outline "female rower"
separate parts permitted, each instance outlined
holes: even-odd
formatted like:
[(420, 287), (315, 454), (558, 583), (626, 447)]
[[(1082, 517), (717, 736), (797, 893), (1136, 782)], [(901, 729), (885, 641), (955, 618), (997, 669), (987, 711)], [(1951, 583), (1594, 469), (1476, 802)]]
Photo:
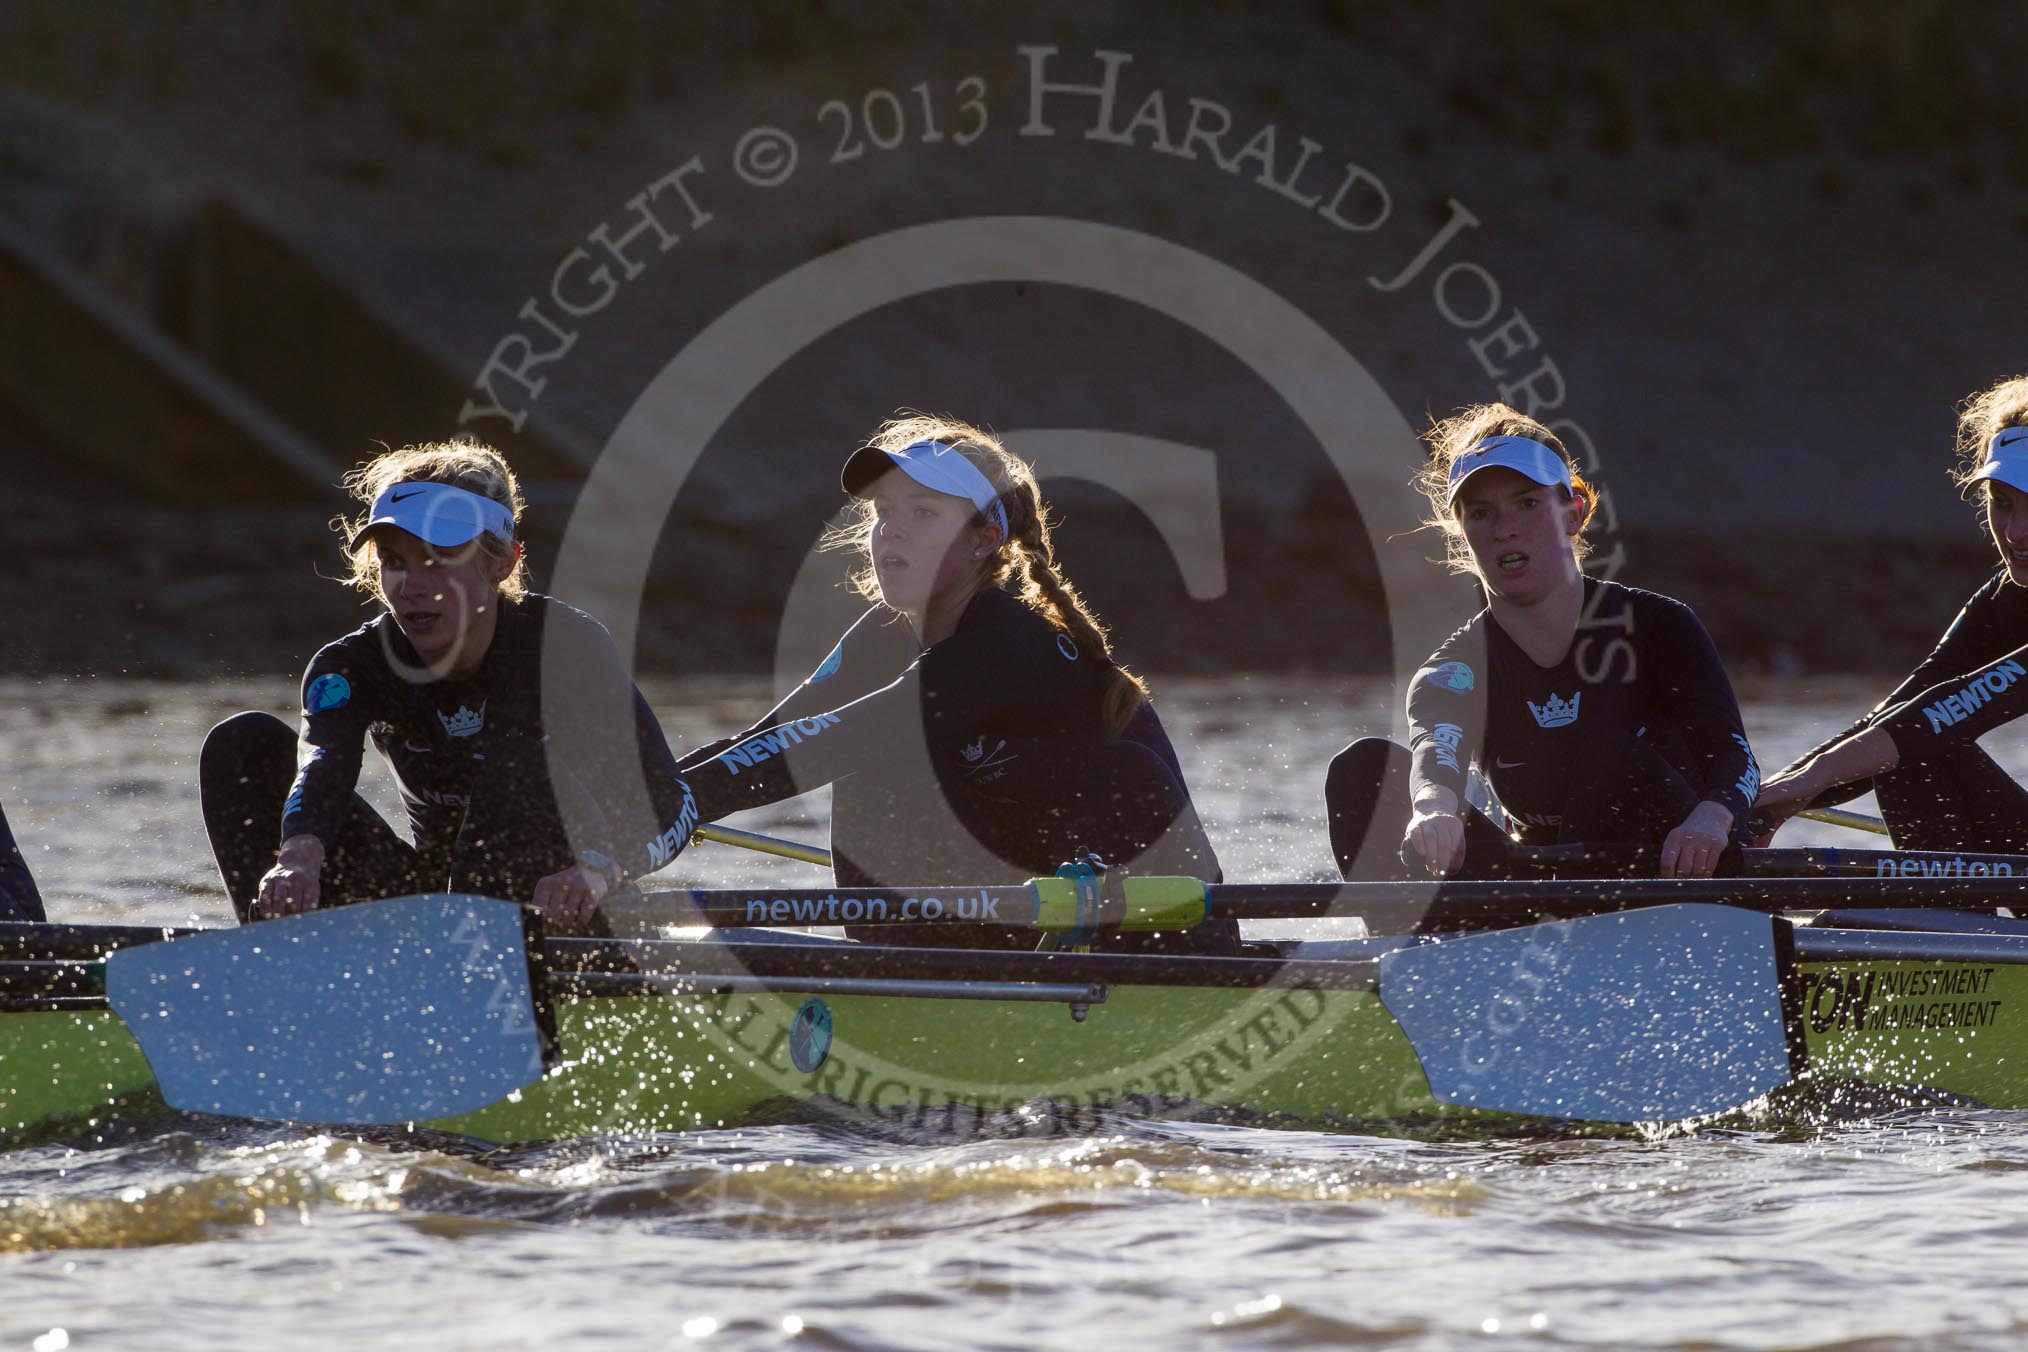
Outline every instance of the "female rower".
[[(316, 653), (303, 677), (300, 769), (296, 734), (267, 713), (241, 713), (211, 729), (200, 756), (200, 785), (205, 821), (228, 894), (242, 921), (314, 910), (321, 905), (441, 890), (482, 893), (533, 903), (557, 931), (597, 929), (596, 906), (622, 876), (666, 863), (665, 830), (685, 838), (696, 822), (658, 724), (626, 674), (610, 636), (595, 620), (559, 601), (530, 593), (517, 525), (523, 506), (517, 480), (497, 450), (460, 439), (391, 450), (347, 475), (346, 485), (368, 510), (344, 527), (351, 583), (386, 607), (375, 619)], [(405, 842), (354, 790), (369, 735), (398, 780), (414, 842)], [(619, 785), (651, 784), (654, 822), (616, 796)], [(593, 713), (631, 709), (624, 726), (605, 726)], [(571, 695), (544, 708), (543, 685)]]
[[(1406, 822), (1400, 854), (1418, 856), (1431, 875), (1485, 876), (1510, 838), (1464, 801), (1467, 768), (1475, 759), (1524, 845), (1569, 842), (1658, 844), (1662, 876), (1710, 877), (1728, 843), (1744, 843), (1747, 812), (1759, 780), (1733, 691), (1708, 635), (1689, 607), (1673, 599), (1584, 575), (1585, 531), (1597, 499), (1548, 428), (1502, 403), (1467, 408), (1427, 433), (1433, 454), (1417, 483), (1433, 506), (1429, 524), (1445, 532), (1451, 570), (1476, 576), (1488, 606), (1441, 645), (1416, 675), (1409, 690), (1410, 750), (1374, 737), (1355, 742), (1333, 760), (1326, 789), (1334, 852), (1346, 877), (1390, 874), (1397, 847), (1388, 823)], [(1489, 846), (1466, 862), (1468, 839)]]
[(0, 811), (0, 921), (29, 921), (40, 922), (46, 920), (46, 912), (31, 872), (9, 829), (4, 813)]
[(1755, 806), (1768, 834), (1800, 810), (1843, 802), (1872, 788), (1897, 848), (2018, 852), (2028, 848), (2028, 793), (1976, 744), (1980, 736), (2028, 711), (2028, 548), (2028, 375), (2002, 380), (1966, 402), (1957, 426), (1960, 465), (1953, 477), (1966, 497), (1974, 496), (2000, 558), (2000, 569), (1974, 592), (1929, 655), (1879, 704), (1838, 736), (1810, 751), (1768, 780)]
[[(1065, 862), (1093, 853), (1112, 865), (1216, 879), (1219, 868), (1183, 783), (1180, 764), (1140, 681), (1113, 657), (1105, 630), (1056, 566), (1047, 514), (1032, 470), (984, 430), (945, 417), (911, 416), (886, 423), (843, 467), (841, 485), (853, 499), (850, 518), (826, 542), (861, 555), (850, 584), (872, 603), (802, 686), (747, 731), (683, 757), (682, 768), (705, 820), (833, 783), (832, 848), (837, 883), (846, 886), (1004, 882), (1052, 872)], [(1033, 946), (1034, 934), (991, 924), (865, 928), (859, 937), (920, 945)], [(1223, 950), (1238, 944), (1234, 925), (1215, 921), (1154, 941), (1167, 950)]]

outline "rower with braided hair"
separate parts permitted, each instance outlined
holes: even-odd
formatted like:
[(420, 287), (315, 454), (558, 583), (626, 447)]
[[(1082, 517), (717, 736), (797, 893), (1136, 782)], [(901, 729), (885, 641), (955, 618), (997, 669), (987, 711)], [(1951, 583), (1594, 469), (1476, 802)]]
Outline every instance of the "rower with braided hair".
[[(1055, 562), (1049, 517), (1032, 469), (983, 429), (949, 418), (911, 414), (886, 423), (845, 461), (840, 483), (853, 501), (825, 544), (859, 555), (848, 582), (872, 604), (801, 686), (747, 731), (681, 757), (680, 767), (705, 820), (832, 784), (832, 853), (839, 886), (1007, 882), (1052, 872), (1065, 861), (1094, 853), (1110, 865), (1217, 880), (1219, 867), (1186, 789), (1178, 759), (1140, 680), (1113, 655), (1106, 629)], [(1032, 946), (1033, 933), (1009, 926), (942, 924), (869, 930), (865, 936), (908, 945)], [(1226, 952), (1238, 944), (1231, 922), (1209, 922), (1182, 933), (1117, 938), (1114, 946)]]

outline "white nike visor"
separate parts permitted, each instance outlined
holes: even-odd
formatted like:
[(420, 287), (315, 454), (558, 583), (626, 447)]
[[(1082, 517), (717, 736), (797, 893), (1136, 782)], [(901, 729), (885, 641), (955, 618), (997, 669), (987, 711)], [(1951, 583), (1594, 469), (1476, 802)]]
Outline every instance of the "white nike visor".
[(841, 472), (841, 487), (852, 496), (866, 498), (879, 478), (891, 469), (898, 469), (923, 488), (968, 500), (988, 522), (1000, 528), (1003, 541), (1009, 532), (1005, 508), (989, 479), (954, 446), (928, 439), (894, 451), (870, 445), (861, 447), (848, 458)]
[(351, 548), (356, 549), (372, 531), (387, 525), (404, 531), (439, 549), (465, 546), (483, 532), (508, 540), (514, 539), (514, 520), (511, 510), (492, 499), (454, 485), (432, 482), (413, 481), (394, 484), (377, 496), (367, 522), (352, 538)]
[(1989, 440), (1984, 461), (1965, 483), (1968, 491), (1973, 481), (1996, 480), (2022, 492), (2028, 492), (2028, 427), (2008, 427), (1998, 432)]
[(1497, 467), (1512, 469), (1541, 486), (1560, 485), (1568, 491), (1574, 490), (1570, 470), (1566, 459), (1546, 444), (1519, 435), (1501, 435), (1484, 439), (1452, 461), (1449, 469), (1446, 511), (1450, 510), (1465, 482), (1480, 471)]

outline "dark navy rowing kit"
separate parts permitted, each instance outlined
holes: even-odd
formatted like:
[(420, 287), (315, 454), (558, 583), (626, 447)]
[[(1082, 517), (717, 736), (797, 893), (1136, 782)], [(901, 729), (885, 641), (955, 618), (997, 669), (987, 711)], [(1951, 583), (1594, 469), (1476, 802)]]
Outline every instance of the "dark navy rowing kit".
[[(1081, 651), (1071, 637), (1004, 590), (989, 587), (971, 602), (951, 635), (924, 649), (901, 613), (876, 605), (855, 622), (807, 681), (746, 732), (687, 754), (680, 764), (704, 820), (832, 784), (832, 854), (840, 887), (1015, 881), (1046, 873), (1087, 852), (1143, 873), (1181, 873), (1216, 880), (1218, 864), (1189, 798), (1175, 751), (1152, 707), (1143, 701), (1122, 734), (1111, 736), (1101, 712), (1111, 668)], [(863, 937), (929, 945), (1033, 947), (1034, 934), (1004, 927), (943, 925), (869, 931)], [(1165, 937), (1167, 949), (1230, 946), (1237, 938), (1228, 921)]]
[(0, 921), (42, 921), (46, 919), (44, 905), (28, 865), (9, 828), (4, 813), (0, 811)]
[[(318, 653), (304, 676), (301, 740), (267, 714), (241, 714), (212, 730), (199, 761), (204, 813), (228, 892), (244, 920), (282, 840), (309, 833), (327, 845), (321, 890), (333, 903), (445, 888), (527, 900), (537, 880), (568, 867), (579, 849), (606, 853), (630, 876), (649, 872), (676, 857), (700, 823), (833, 783), (833, 853), (839, 886), (1022, 880), (1092, 854), (1111, 864), (1218, 879), (1218, 863), (1190, 802), (1173, 747), (1145, 701), (1120, 736), (1110, 736), (1101, 713), (1109, 670), (1009, 593), (991, 588), (972, 601), (952, 636), (923, 650), (902, 615), (877, 605), (854, 625), (806, 683), (752, 729), (676, 761), (602, 626), (549, 597), (504, 603), (483, 663), (469, 678), (429, 680), (391, 616), (384, 615)], [(354, 789), (368, 738), (388, 761), (401, 790), (414, 844), (405, 843)], [(1034, 933), (1010, 926), (925, 926), (871, 931), (863, 937), (923, 945), (1034, 946)], [(1115, 946), (1222, 950), (1237, 947), (1237, 927), (1218, 920), (1179, 935), (1123, 937)], [(543, 686), (562, 693), (545, 706)]]
[[(300, 767), (296, 734), (267, 714), (242, 714), (212, 730), (199, 763), (204, 813), (229, 894), (244, 920), (281, 841), (308, 833), (328, 848), (321, 891), (334, 902), (448, 888), (528, 900), (538, 879), (570, 867), (578, 850), (597, 850), (634, 875), (673, 858), (698, 823), (657, 720), (627, 675), (609, 635), (594, 619), (550, 597), (501, 600), (496, 629), (480, 667), (467, 678), (431, 680), (391, 616), (384, 614), (317, 653), (304, 676)], [(354, 790), (369, 737), (395, 773), (414, 844), (405, 843)]]
[(1899, 757), (1896, 768), (1870, 779), (1851, 782), (1820, 796), (1812, 806), (1838, 804), (1873, 789), (1898, 849), (2013, 852), (2028, 850), (2028, 792), (1976, 744), (1980, 736), (2028, 712), (2028, 590), (2011, 583), (2004, 567), (1975, 591), (1929, 655), (1883, 701), (1848, 728), (1797, 760), (1799, 765), (1840, 740), (1874, 727), (1891, 737)]
[[(1759, 777), (1733, 691), (1708, 634), (1688, 606), (1665, 596), (1587, 577), (1577, 633), (1567, 654), (1552, 667), (1538, 666), (1484, 610), (1447, 639), (1416, 674), (1407, 697), (1411, 742), (1406, 756), (1379, 739), (1366, 739), (1342, 752), (1327, 783), (1334, 849), (1347, 876), (1388, 868), (1416, 797), (1433, 785), (1452, 791), (1472, 837), (1493, 839), (1503, 834), (1466, 804), (1467, 772), (1475, 762), (1522, 843), (1659, 843), (1701, 800), (1717, 802), (1733, 814), (1735, 840), (1743, 841)], [(1358, 864), (1370, 823), (1376, 839)]]

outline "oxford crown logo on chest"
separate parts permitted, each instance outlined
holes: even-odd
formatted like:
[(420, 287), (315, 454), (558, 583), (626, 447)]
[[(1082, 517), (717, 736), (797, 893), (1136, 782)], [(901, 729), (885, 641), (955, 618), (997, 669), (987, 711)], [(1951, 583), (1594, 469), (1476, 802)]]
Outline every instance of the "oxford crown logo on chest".
[(476, 712), (462, 704), (452, 715), (437, 710), (437, 716), (446, 734), (454, 738), (472, 737), (483, 729), (486, 704), (483, 700)]
[(1532, 701), (1524, 701), (1539, 727), (1547, 729), (1566, 726), (1577, 721), (1582, 691), (1573, 694), (1567, 701), (1560, 698), (1552, 692), (1544, 704), (1538, 705)]

